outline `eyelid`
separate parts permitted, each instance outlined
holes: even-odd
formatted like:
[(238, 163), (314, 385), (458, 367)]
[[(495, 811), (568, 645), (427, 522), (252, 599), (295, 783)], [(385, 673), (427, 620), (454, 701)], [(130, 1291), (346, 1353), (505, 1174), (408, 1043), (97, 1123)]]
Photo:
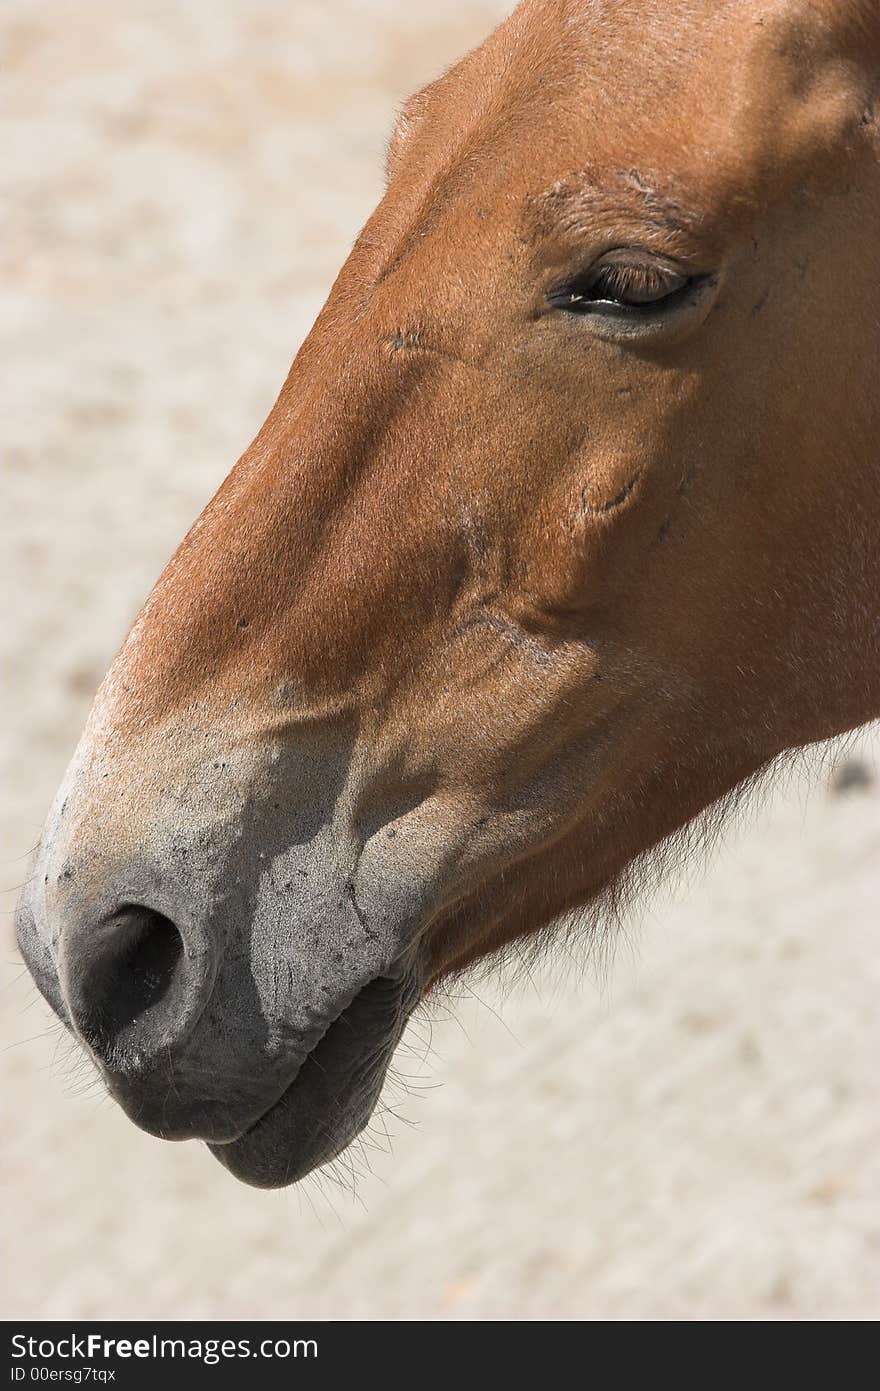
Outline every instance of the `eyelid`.
[(585, 292), (599, 289), (598, 298), (602, 297), (601, 290), (604, 285), (612, 295), (616, 293), (623, 297), (631, 292), (636, 299), (640, 293), (644, 293), (644, 303), (651, 303), (652, 296), (657, 299), (674, 292), (685, 284), (689, 278), (685, 272), (662, 265), (621, 261), (610, 261), (597, 264), (585, 279)]
[(629, 275), (636, 284), (640, 281), (660, 284), (669, 280), (669, 294), (691, 283), (695, 288), (714, 275), (708, 267), (687, 262), (654, 248), (635, 243), (612, 245), (594, 253), (590, 259), (566, 274), (558, 273), (545, 289), (546, 300), (557, 307), (580, 300), (587, 301), (593, 284), (605, 274), (610, 276), (617, 272), (624, 278)]
[(592, 275), (599, 275), (603, 270), (629, 272), (636, 275), (680, 277), (684, 280), (695, 275), (694, 269), (666, 257), (637, 248), (623, 248), (606, 252), (599, 256), (575, 278), (585, 280)]
[(660, 261), (670, 272), (684, 277), (681, 285), (655, 301), (625, 305), (584, 295), (580, 304), (572, 299), (571, 292), (577, 279), (585, 283), (590, 275), (601, 269), (605, 258), (599, 257), (587, 267), (563, 282), (558, 279), (544, 293), (546, 310), (561, 320), (568, 320), (576, 332), (619, 343), (673, 343), (695, 331), (704, 321), (718, 297), (724, 277), (722, 269), (707, 271)]

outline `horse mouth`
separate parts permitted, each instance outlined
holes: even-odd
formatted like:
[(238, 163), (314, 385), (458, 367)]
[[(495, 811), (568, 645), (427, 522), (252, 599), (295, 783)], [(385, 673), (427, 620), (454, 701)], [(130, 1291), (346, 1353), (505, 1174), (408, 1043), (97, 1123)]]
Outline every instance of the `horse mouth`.
[(324, 1033), (282, 1095), (243, 1134), (227, 1142), (207, 1144), (211, 1152), (240, 1181), (259, 1188), (279, 1188), (298, 1182), (314, 1169), (334, 1160), (366, 1126), (381, 1092), (387, 1068), (420, 992), (413, 974), (396, 978), (378, 977), (364, 987)]

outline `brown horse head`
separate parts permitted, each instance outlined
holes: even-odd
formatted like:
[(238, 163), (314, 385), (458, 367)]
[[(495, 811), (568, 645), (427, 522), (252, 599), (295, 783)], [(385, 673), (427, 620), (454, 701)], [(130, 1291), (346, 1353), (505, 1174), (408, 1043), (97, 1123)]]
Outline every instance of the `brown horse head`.
[(43, 993), (90, 1050), (131, 1119), (161, 1136), (204, 1138), (233, 1173), (257, 1185), (286, 1184), (339, 1152), (367, 1122), (407, 1016), (432, 983), (578, 909), (589, 918), (633, 864), (784, 751), (856, 726), (880, 712), (880, 398), (876, 370), (880, 296), (880, 10), (874, 0), (528, 0), (478, 49), (406, 104), (390, 146), (387, 192), (356, 243), (262, 430), (170, 562), (106, 678), (51, 815), (18, 921), (21, 947)]

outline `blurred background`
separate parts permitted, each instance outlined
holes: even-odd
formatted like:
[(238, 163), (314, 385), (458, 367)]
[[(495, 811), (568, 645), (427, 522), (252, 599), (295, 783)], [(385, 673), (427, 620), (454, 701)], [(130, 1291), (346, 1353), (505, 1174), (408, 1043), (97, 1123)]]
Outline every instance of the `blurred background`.
[(165, 560), (263, 420), (343, 257), (381, 192), (384, 146), (399, 100), (481, 38), (509, 9), (504, 0), (447, 0), (436, 6), (393, 0), (78, 0), (77, 4), (5, 0), (0, 11), (2, 437), (0, 833), (4, 946), (2, 1086), (5, 1316), (699, 1319), (876, 1318), (880, 1311), (880, 1022), (880, 793), (877, 740), (863, 739), (810, 779), (788, 780), (747, 823), (731, 829), (711, 866), (645, 907), (604, 967), (560, 955), (520, 981), (478, 980), (412, 1026), (384, 1121), (356, 1168), (273, 1195), (239, 1187), (199, 1144), (165, 1144), (140, 1133), (104, 1097), (22, 974), (12, 935), (12, 910), (45, 814), (104, 670)]

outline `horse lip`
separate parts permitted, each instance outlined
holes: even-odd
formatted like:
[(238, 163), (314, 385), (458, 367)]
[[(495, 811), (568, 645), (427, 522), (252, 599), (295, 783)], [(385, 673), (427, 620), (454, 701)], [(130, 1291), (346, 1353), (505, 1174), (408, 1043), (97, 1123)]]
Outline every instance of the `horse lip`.
[(294, 1084), (302, 1066), (343, 1011), (310, 1033), (306, 1047), (292, 1059), (292, 1066), (272, 1090), (268, 1101), (249, 1098), (251, 1104), (245, 1111), (245, 1120), (234, 1120), (234, 1112), (245, 1109), (215, 1096), (196, 1096), (188, 1100), (181, 1116), (169, 1119), (168, 1097), (178, 1093), (182, 1075), (178, 1069), (169, 1068), (160, 1091), (154, 1085), (146, 1101), (140, 1089), (144, 1077), (139, 1059), (130, 1059), (127, 1066), (113, 1069), (98, 1061), (98, 1068), (111, 1096), (137, 1126), (158, 1138), (170, 1141), (197, 1140), (212, 1146), (234, 1144), (250, 1131), (287, 1093)]
[(360, 997), (373, 986), (380, 985), (398, 985), (398, 979), (390, 977), (376, 976), (349, 996), (336, 1012), (325, 1020), (323, 1027), (319, 1026), (312, 1030), (309, 1039), (308, 1045), (299, 1056), (296, 1066), (274, 1097), (257, 1116), (253, 1118), (233, 1136), (226, 1140), (211, 1140), (207, 1142), (211, 1145), (220, 1145), (235, 1144), (258, 1126), (275, 1107), (284, 1100), (296, 1085), (304, 1066), (315, 1053), (330, 1032), (348, 1012)]
[(287, 1186), (336, 1157), (366, 1125), (380, 1094), (388, 1063), (421, 992), (415, 975), (396, 978), (377, 977), (360, 990), (330, 1025), (305, 1058), (283, 1093), (237, 1138), (223, 1142), (207, 1142), (212, 1153), (236, 1177), (252, 1186), (270, 1188)]
[[(171, 1100), (178, 1097), (185, 1074), (175, 1067), (157, 1077), (150, 1068), (143, 1072), (138, 1058), (129, 1059), (129, 1066), (114, 1069), (99, 1063), (100, 1073), (111, 1096), (140, 1129), (168, 1141), (201, 1140), (215, 1153), (241, 1144), (264, 1127), (276, 1109), (296, 1102), (299, 1077), (324, 1042), (340, 1026), (330, 1055), (344, 1057), (346, 1074), (374, 1053), (390, 1054), (398, 1038), (400, 1013), (395, 1004), (392, 1017), (377, 1020), (373, 1001), (393, 1000), (407, 994), (407, 980), (376, 977), (347, 999), (339, 1009), (299, 1040), (299, 1048), (262, 1100), (253, 1095), (225, 1100), (220, 1095), (192, 1095), (181, 1107)], [(342, 1071), (332, 1075), (344, 1092), (346, 1077)]]
[(303, 1065), (314, 1049), (311, 1049), (303, 1058), (296, 1070), (277, 1095), (256, 1116), (251, 1118), (243, 1127), (238, 1128), (226, 1138), (214, 1138), (205, 1134), (194, 1134), (191, 1138), (200, 1139), (212, 1149), (234, 1145), (243, 1139), (262, 1123), (269, 1114), (285, 1099), (295, 1086)]

